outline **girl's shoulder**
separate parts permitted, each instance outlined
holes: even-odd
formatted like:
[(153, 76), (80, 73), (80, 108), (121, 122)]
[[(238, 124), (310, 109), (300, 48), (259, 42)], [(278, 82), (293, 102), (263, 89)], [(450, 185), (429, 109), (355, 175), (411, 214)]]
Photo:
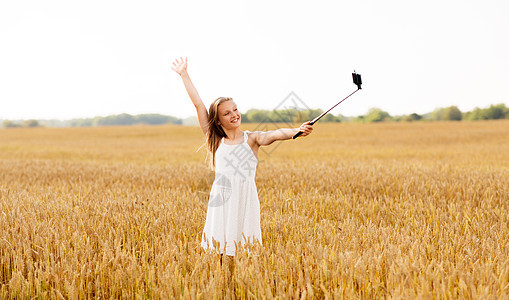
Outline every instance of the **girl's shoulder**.
[(254, 131), (244, 130), (245, 134), (247, 134), (248, 140), (248, 141), (254, 145), (254, 144), (258, 142), (259, 137), (260, 133), (263, 133), (263, 131)]
[(254, 131), (244, 130), (244, 133), (248, 135), (247, 136), (250, 138), (253, 138), (257, 136), (258, 136), (261, 131)]

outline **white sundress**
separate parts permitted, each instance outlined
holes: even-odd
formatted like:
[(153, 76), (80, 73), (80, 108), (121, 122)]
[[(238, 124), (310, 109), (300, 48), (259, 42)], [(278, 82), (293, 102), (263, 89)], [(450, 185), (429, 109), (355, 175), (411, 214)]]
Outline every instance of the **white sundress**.
[(215, 249), (213, 241), (219, 242), (219, 253), (234, 256), (236, 249), (236, 244), (243, 245), (247, 242), (254, 242), (255, 239), (262, 243), (260, 220), (260, 205), (255, 180), (256, 169), (258, 161), (247, 141), (248, 137), (246, 130), (242, 144), (230, 145), (225, 144), (223, 137), (215, 155), (215, 179), (211, 188), (206, 218), (201, 245), (205, 249)]

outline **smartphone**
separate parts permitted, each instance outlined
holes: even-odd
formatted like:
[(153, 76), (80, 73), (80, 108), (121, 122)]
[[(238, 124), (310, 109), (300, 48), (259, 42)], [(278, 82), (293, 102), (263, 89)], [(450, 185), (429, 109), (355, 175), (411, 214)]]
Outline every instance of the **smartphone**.
[(353, 83), (357, 85), (358, 89), (361, 89), (362, 79), (361, 80), (361, 75), (356, 73), (355, 70), (353, 74), (352, 72)]

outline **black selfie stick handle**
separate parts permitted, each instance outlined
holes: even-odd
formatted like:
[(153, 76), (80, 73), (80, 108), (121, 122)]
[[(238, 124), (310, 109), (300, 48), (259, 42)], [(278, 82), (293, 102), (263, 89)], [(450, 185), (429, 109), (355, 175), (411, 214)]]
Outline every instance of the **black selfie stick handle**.
[(294, 139), (295, 139), (300, 136), (300, 135), (304, 132), (300, 131), (294, 135), (293, 138)]

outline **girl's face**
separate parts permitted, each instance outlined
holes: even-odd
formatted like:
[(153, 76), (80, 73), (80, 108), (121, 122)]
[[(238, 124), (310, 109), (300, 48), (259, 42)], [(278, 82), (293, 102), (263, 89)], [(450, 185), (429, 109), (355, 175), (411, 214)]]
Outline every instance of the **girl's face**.
[(226, 101), (219, 104), (218, 108), (219, 124), (223, 126), (225, 130), (232, 129), (239, 127), (241, 123), (241, 115), (237, 108), (236, 104), (232, 101)]

